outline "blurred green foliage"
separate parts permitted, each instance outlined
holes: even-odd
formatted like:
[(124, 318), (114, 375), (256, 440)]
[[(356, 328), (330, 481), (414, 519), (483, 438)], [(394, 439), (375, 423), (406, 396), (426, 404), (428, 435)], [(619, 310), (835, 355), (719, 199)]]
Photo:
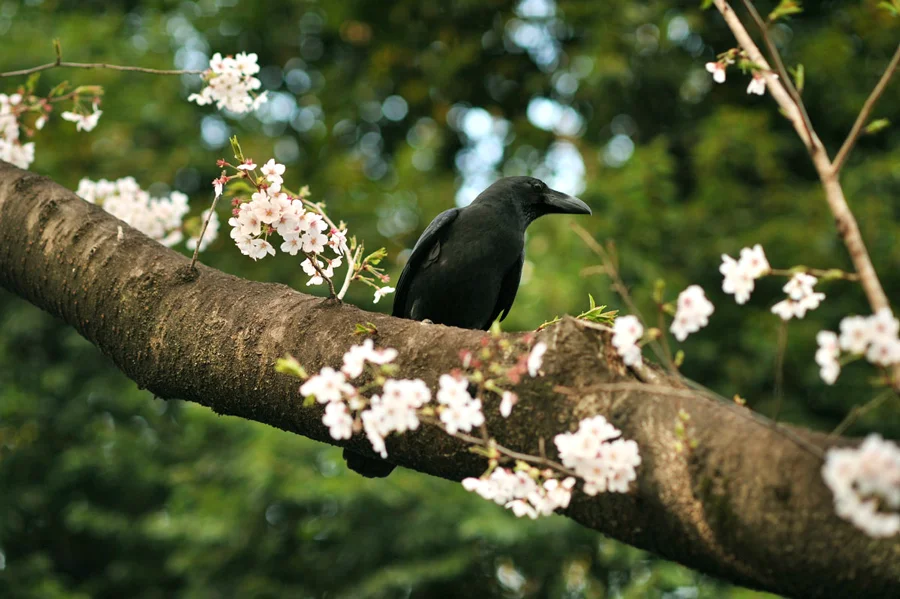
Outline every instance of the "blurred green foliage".
[[(211, 52), (257, 51), (271, 102), (256, 115), (236, 119), (184, 101), (198, 86), (196, 77), (162, 77), (107, 71), (45, 71), (39, 84), (45, 91), (61, 80), (106, 86), (101, 123), (92, 134), (76, 133), (70, 123), (53, 122), (36, 137), (37, 159), (32, 168), (74, 189), (79, 179), (132, 176), (158, 194), (175, 188), (190, 194), (196, 213), (210, 200), (216, 158), (228, 156), (227, 137), (237, 133), (248, 156), (285, 162), (289, 187), (306, 185), (370, 247), (387, 246), (393, 275), (428, 220), (453, 204), (457, 191), (499, 174), (539, 173), (579, 186), (595, 217), (578, 221), (599, 239), (616, 241), (623, 276), (643, 309), (651, 314), (653, 283), (664, 277), (669, 299), (690, 282), (702, 285), (717, 307), (709, 328), (685, 342), (685, 373), (728, 396), (738, 392), (763, 413), (775, 410), (774, 378), (779, 322), (767, 309), (781, 296), (781, 281), (763, 279), (749, 304), (741, 308), (720, 291), (719, 255), (762, 242), (774, 266), (850, 267), (804, 149), (769, 99), (745, 95), (746, 78), (733, 71), (724, 85), (713, 84), (703, 64), (734, 44), (717, 13), (699, 11), (699, 1), (460, 0), (453, 2), (342, 0), (206, 0), (196, 1), (0, 0), (1, 72), (52, 61), (51, 38), (60, 38), (65, 60), (201, 69)], [(346, 471), (336, 450), (258, 424), (217, 416), (198, 406), (155, 400), (117, 372), (103, 356), (69, 329), (7, 293), (0, 291), (0, 595), (7, 597), (758, 597), (603, 538), (560, 517), (526, 523), (450, 483), (400, 471), (384, 481), (363, 480)], [(773, 33), (789, 65), (805, 65), (805, 101), (825, 145), (834, 153), (896, 44), (897, 22), (872, 1), (828, 1), (775, 26)], [(580, 275), (597, 260), (568, 227), (567, 218), (554, 218), (532, 226), (522, 287), (505, 329), (531, 329), (558, 314), (585, 311), (589, 293), (612, 310), (624, 308), (603, 277)], [(831, 429), (854, 406), (873, 396), (865, 366), (850, 366), (833, 389), (820, 384), (813, 360), (815, 331), (836, 326), (841, 315), (868, 312), (862, 292), (840, 281), (825, 288), (829, 301), (788, 330), (782, 417), (814, 428)], [(900, 132), (893, 126), (861, 140), (843, 175), (845, 189), (889, 296), (899, 299)], [(287, 254), (255, 263), (240, 256), (224, 233), (202, 260), (239, 276), (303, 287), (304, 276)], [(851, 429), (900, 436), (898, 405), (887, 402)], [(488, 157), (464, 122), (468, 112), (489, 119), (501, 154)], [(900, 122), (899, 83), (889, 88), (872, 117)], [(371, 310), (371, 294), (363, 288), (348, 299)], [(580, 160), (549, 161), (560, 148), (576, 150)], [(543, 118), (568, 109), (569, 127)], [(21, 82), (5, 79), (2, 92)]]

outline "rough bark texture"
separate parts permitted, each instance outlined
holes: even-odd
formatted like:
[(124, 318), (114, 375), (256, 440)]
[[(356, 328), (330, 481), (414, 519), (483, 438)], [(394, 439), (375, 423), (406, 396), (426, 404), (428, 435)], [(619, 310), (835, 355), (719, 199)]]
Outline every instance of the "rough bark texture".
[[(727, 406), (666, 381), (656, 386), (640, 385), (612, 354), (604, 334), (568, 319), (540, 334), (549, 346), (542, 376), (519, 386), (521, 401), (507, 422), (499, 418), (494, 402), (486, 405), (490, 429), (503, 446), (536, 454), (542, 437), (553, 454), (552, 436), (576, 428), (579, 419), (601, 413), (640, 445), (643, 460), (633, 492), (589, 497), (577, 493), (565, 515), (612, 537), (732, 582), (796, 597), (900, 597), (900, 538), (874, 541), (834, 515), (831, 495), (820, 477), (821, 459), (780, 433)], [(0, 285), (68, 323), (109, 356), (125, 374), (160, 397), (192, 400), (220, 413), (244, 417), (332, 444), (317, 408), (303, 408), (296, 381), (274, 373), (273, 362), (289, 351), (311, 370), (340, 363), (343, 352), (360, 339), (353, 335), (355, 323), (370, 321), (377, 325), (376, 343), (397, 348), (404, 375), (421, 377), (432, 386), (440, 374), (458, 365), (458, 350), (478, 347), (484, 333), (396, 319), (298, 293), (282, 285), (246, 281), (201, 265), (192, 273), (185, 257), (160, 245), (49, 180), (0, 162)], [(481, 473), (484, 463), (442, 432), (427, 427), (388, 441), (389, 458), (396, 464), (452, 480)], [(676, 452), (675, 425), (679, 408), (689, 413), (697, 448), (690, 452)], [(822, 449), (830, 443), (823, 435), (794, 429), (805, 441)], [(353, 447), (371, 454), (365, 439), (353, 439)]]

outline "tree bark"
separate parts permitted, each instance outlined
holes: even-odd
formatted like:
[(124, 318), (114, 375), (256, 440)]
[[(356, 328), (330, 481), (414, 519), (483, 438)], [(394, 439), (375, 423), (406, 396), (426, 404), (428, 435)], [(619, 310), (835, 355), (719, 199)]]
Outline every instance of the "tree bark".
[[(764, 425), (741, 408), (713, 400), (658, 373), (656, 385), (641, 384), (621, 363), (609, 344), (608, 334), (569, 318), (539, 334), (548, 345), (542, 376), (525, 381), (516, 389), (521, 399), (508, 420), (499, 416), (495, 399), (484, 405), (489, 429), (503, 446), (536, 455), (543, 439), (552, 458), (554, 434), (575, 429), (582, 418), (601, 413), (639, 445), (643, 461), (631, 493), (589, 497), (577, 492), (564, 515), (614, 538), (735, 583), (795, 597), (900, 597), (900, 538), (873, 540), (835, 515), (831, 495), (821, 479), (821, 449), (853, 440), (832, 440), (817, 432)], [(195, 401), (220, 413), (246, 418), (338, 446), (321, 423), (320, 407), (303, 408), (297, 381), (274, 372), (274, 360), (290, 352), (312, 372), (325, 365), (340, 366), (343, 353), (361, 339), (354, 335), (354, 324), (369, 321), (377, 326), (376, 344), (397, 348), (403, 377), (420, 377), (433, 387), (439, 375), (459, 365), (459, 350), (478, 348), (486, 333), (397, 319), (299, 293), (283, 285), (246, 281), (199, 264), (192, 272), (187, 258), (160, 245), (48, 179), (0, 162), (0, 285), (73, 326), (138, 384), (161, 397)], [(389, 460), (399, 465), (455, 481), (483, 472), (485, 461), (466, 450), (466, 446), (435, 428), (423, 427), (414, 432), (388, 438)], [(676, 451), (678, 412), (686, 410), (696, 449)], [(348, 443), (359, 452), (374, 456), (365, 439), (358, 435)]]

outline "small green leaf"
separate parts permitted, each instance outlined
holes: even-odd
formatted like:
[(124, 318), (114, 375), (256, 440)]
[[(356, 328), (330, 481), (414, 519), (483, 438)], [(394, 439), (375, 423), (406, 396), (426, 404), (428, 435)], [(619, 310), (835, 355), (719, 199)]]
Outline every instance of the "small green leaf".
[(591, 294), (589, 294), (589, 300), (590, 310), (593, 310), (596, 306), (595, 300)]
[(679, 349), (676, 353), (674, 359), (674, 363), (676, 368), (680, 368), (684, 364), (685, 354), (683, 350)]
[(709, 9), (713, 4), (713, 0), (701, 0), (701, 9), (704, 10)]
[(866, 134), (875, 134), (885, 129), (890, 126), (890, 119), (882, 118), (874, 120), (867, 125), (864, 130)]
[(28, 94), (33, 94), (40, 76), (40, 73), (32, 73), (28, 78), (25, 85), (25, 89)]
[(275, 368), (277, 372), (305, 380), (309, 377), (305, 370), (299, 362), (292, 355), (288, 355), (283, 358), (279, 358), (276, 362)]
[(365, 324), (360, 323), (356, 323), (355, 328), (354, 335), (373, 335), (377, 333), (377, 329), (376, 325), (370, 322), (366, 322)]
[(780, 4), (768, 15), (768, 21), (771, 23), (788, 16), (801, 13), (802, 9), (799, 0), (781, 0)]
[(889, 2), (885, 1), (880, 2), (877, 6), (891, 14), (891, 16), (897, 17), (900, 16), (900, 0), (893, 0)]
[(244, 157), (236, 135), (230, 138), (230, 141), (235, 158), (239, 163), (244, 163)]
[(798, 64), (795, 68), (790, 70), (791, 74), (793, 75), (794, 79), (795, 86), (798, 92), (802, 94), (805, 84), (805, 70), (803, 64)]

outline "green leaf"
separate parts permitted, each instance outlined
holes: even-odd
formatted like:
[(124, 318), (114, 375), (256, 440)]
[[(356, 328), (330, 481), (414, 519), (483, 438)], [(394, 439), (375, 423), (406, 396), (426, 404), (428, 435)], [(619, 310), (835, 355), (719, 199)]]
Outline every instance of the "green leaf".
[(309, 377), (305, 370), (299, 362), (292, 355), (286, 355), (285, 357), (279, 358), (276, 362), (275, 368), (277, 372), (305, 380)]
[(795, 86), (798, 92), (802, 94), (804, 88), (805, 82), (805, 70), (803, 64), (798, 64), (795, 69), (790, 69), (790, 73), (793, 75), (794, 79)]
[(377, 326), (370, 322), (366, 322), (365, 324), (360, 323), (356, 323), (355, 328), (354, 335), (372, 335), (377, 333)]
[(235, 135), (230, 138), (230, 141), (235, 158), (239, 163), (244, 163), (244, 157), (237, 136)]
[(882, 9), (888, 12), (895, 17), (900, 16), (900, 0), (893, 0), (890, 2), (884, 1), (880, 2), (877, 6)]
[(882, 118), (871, 121), (865, 128), (864, 131), (867, 134), (875, 134), (885, 129), (890, 126), (890, 119)]
[(40, 73), (32, 73), (28, 78), (25, 85), (25, 89), (28, 95), (34, 94), (33, 93), (40, 77)]
[(709, 9), (712, 5), (713, 7), (713, 0), (702, 0), (701, 3), (701, 9), (704, 10)]
[(778, 6), (769, 14), (768, 19), (770, 23), (774, 22), (780, 19), (794, 14), (798, 14), (802, 12), (802, 8), (798, 0), (781, 0)]

